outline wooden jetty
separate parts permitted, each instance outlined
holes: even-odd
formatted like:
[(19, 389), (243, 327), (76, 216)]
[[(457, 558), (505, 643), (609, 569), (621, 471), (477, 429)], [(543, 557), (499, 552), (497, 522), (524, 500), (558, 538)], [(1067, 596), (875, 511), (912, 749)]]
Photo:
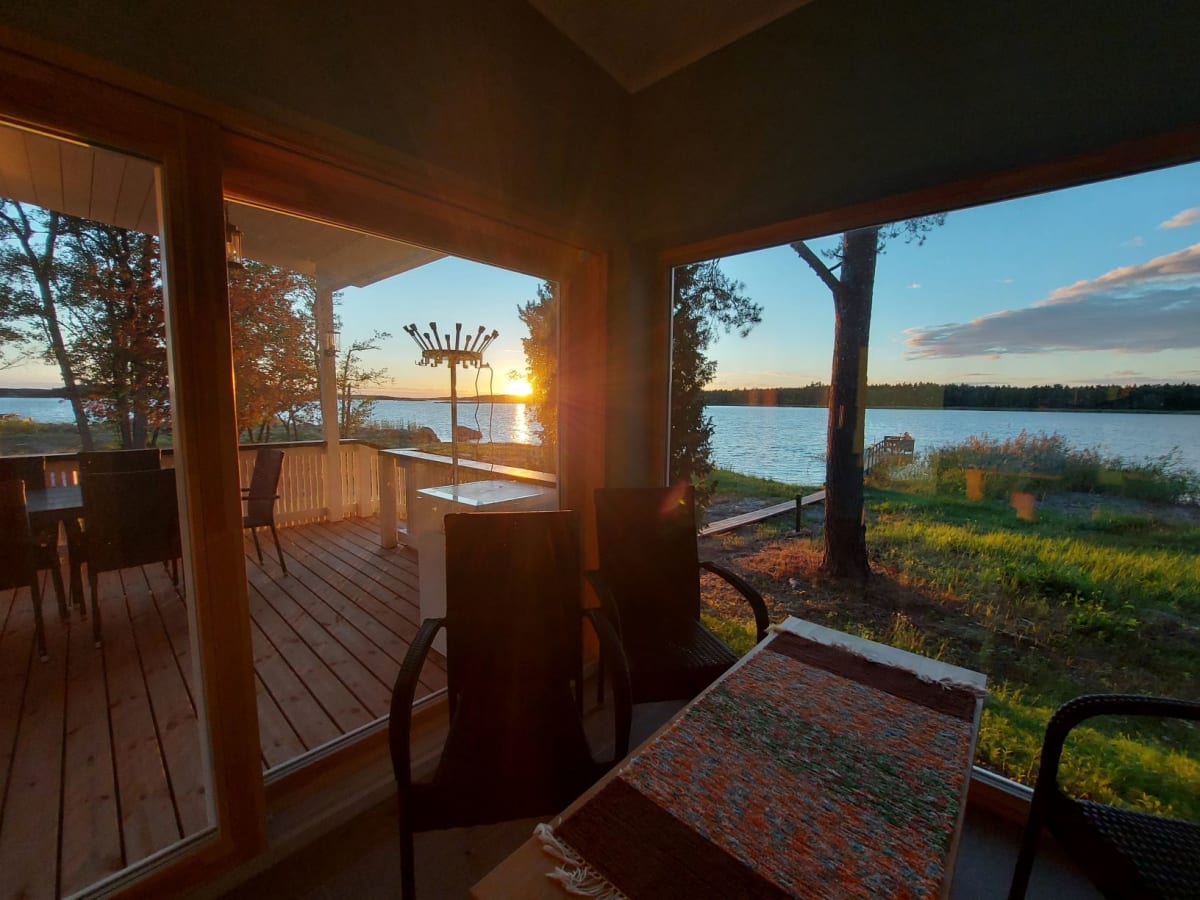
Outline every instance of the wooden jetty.
[(703, 527), (698, 534), (703, 537), (727, 532), (742, 526), (750, 524), (788, 512), (795, 512), (798, 531), (803, 507), (825, 501), (825, 489), (811, 493), (768, 507), (720, 520)]

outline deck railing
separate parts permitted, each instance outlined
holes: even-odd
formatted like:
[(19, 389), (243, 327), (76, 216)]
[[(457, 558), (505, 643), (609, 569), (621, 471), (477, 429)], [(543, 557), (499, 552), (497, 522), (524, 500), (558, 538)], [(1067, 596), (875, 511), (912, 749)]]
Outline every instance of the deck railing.
[[(450, 483), (453, 463), (449, 457), (408, 449), (382, 451), (368, 442), (355, 439), (340, 440), (341, 516), (371, 516), (379, 512), (385, 528), (404, 530), (409, 510), (417, 489)], [(322, 440), (239, 445), (239, 476), (241, 485), (250, 485), (256, 451), (263, 446), (285, 451), (275, 513), (276, 523), (282, 526), (318, 521), (329, 517), (328, 470), (325, 444)], [(459, 460), (459, 482), (500, 479), (554, 486), (557, 482), (555, 474), (467, 460)], [(52, 486), (78, 484), (77, 454), (47, 455), (47, 484)], [(173, 449), (163, 449), (162, 467), (174, 467)], [(390, 503), (381, 501), (381, 483)], [(381, 458), (386, 461), (381, 479)]]

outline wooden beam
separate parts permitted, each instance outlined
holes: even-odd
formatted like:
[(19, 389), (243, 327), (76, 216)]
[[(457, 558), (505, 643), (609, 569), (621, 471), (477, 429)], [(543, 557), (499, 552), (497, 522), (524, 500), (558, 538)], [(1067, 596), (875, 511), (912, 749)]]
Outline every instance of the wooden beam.
[(330, 348), (326, 346), (326, 336), (334, 332), (333, 294), (334, 288), (318, 276), (315, 310), (320, 348), (318, 372), (323, 431), (325, 442), (325, 499), (329, 521), (340, 521), (343, 516), (343, 508), (340, 443), (338, 421), (338, 397), (336, 375), (337, 357), (329, 352)]

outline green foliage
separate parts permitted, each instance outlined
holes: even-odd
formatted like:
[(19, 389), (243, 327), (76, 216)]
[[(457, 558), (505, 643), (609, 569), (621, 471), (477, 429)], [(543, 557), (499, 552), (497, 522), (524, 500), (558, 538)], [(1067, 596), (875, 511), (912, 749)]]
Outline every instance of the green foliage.
[(370, 399), (355, 399), (356, 392), (363, 387), (381, 383), (387, 372), (386, 368), (370, 369), (363, 364), (363, 354), (381, 349), (381, 342), (391, 337), (390, 333), (376, 329), (369, 338), (355, 340), (342, 349), (336, 368), (339, 436), (352, 437), (362, 430), (371, 417), (375, 401)]
[(532, 391), (530, 400), (533, 405), (533, 417), (540, 427), (540, 444), (549, 451), (542, 455), (553, 458), (557, 445), (558, 381), (558, 303), (551, 282), (544, 282), (537, 287), (537, 298), (517, 307), (518, 316), (528, 329), (530, 335), (522, 338), (522, 346), (526, 359), (527, 375)]
[(707, 613), (701, 613), (701, 619), (702, 623), (737, 654), (742, 656), (756, 645), (756, 628), (753, 622), (748, 623), (735, 619), (723, 618)]
[(924, 454), (924, 467), (939, 493), (964, 495), (968, 470), (977, 470), (981, 473), (983, 490), (987, 497), (1003, 498), (1015, 491), (1027, 491), (1041, 495), (1064, 492), (1082, 492), (1106, 494), (1159, 503), (1200, 502), (1200, 475), (1182, 466), (1178, 452), (1174, 451), (1160, 458), (1137, 464), (1102, 457), (1096, 450), (1073, 448), (1062, 435), (1022, 432), (1014, 438), (998, 439), (985, 435), (935, 449)]
[(803, 486), (760, 477), (747, 475), (724, 469), (715, 468), (710, 471), (707, 479), (708, 485), (712, 491), (731, 496), (761, 498), (766, 506), (771, 501), (780, 502), (793, 498), (812, 489)]
[(762, 308), (744, 294), (745, 284), (730, 279), (720, 268), (719, 259), (677, 267), (673, 272), (670, 449), (669, 475), (671, 480), (688, 480), (696, 485), (697, 504), (703, 508), (711, 497), (711, 486), (706, 478), (712, 470), (711, 453), (712, 421), (704, 412), (704, 388), (716, 375), (717, 363), (705, 354), (722, 332), (736, 332), (744, 338), (761, 320)]
[[(1112, 385), (1066, 386), (1060, 384), (1023, 387), (1004, 385), (918, 383), (870, 384), (867, 390), (867, 405), (871, 408), (952, 409), (1105, 410), (1167, 412), (1200, 412), (1200, 384)], [(704, 391), (708, 405), (758, 405), (827, 407), (829, 385), (811, 382), (808, 386), (741, 389), (713, 389)]]

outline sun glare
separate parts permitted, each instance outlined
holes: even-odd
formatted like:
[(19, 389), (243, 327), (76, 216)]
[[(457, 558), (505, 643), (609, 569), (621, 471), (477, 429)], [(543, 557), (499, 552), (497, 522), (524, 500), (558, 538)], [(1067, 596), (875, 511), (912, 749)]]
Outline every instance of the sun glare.
[(510, 378), (507, 383), (505, 393), (516, 396), (526, 397), (532, 393), (532, 387), (527, 379), (521, 378), (512, 379)]

